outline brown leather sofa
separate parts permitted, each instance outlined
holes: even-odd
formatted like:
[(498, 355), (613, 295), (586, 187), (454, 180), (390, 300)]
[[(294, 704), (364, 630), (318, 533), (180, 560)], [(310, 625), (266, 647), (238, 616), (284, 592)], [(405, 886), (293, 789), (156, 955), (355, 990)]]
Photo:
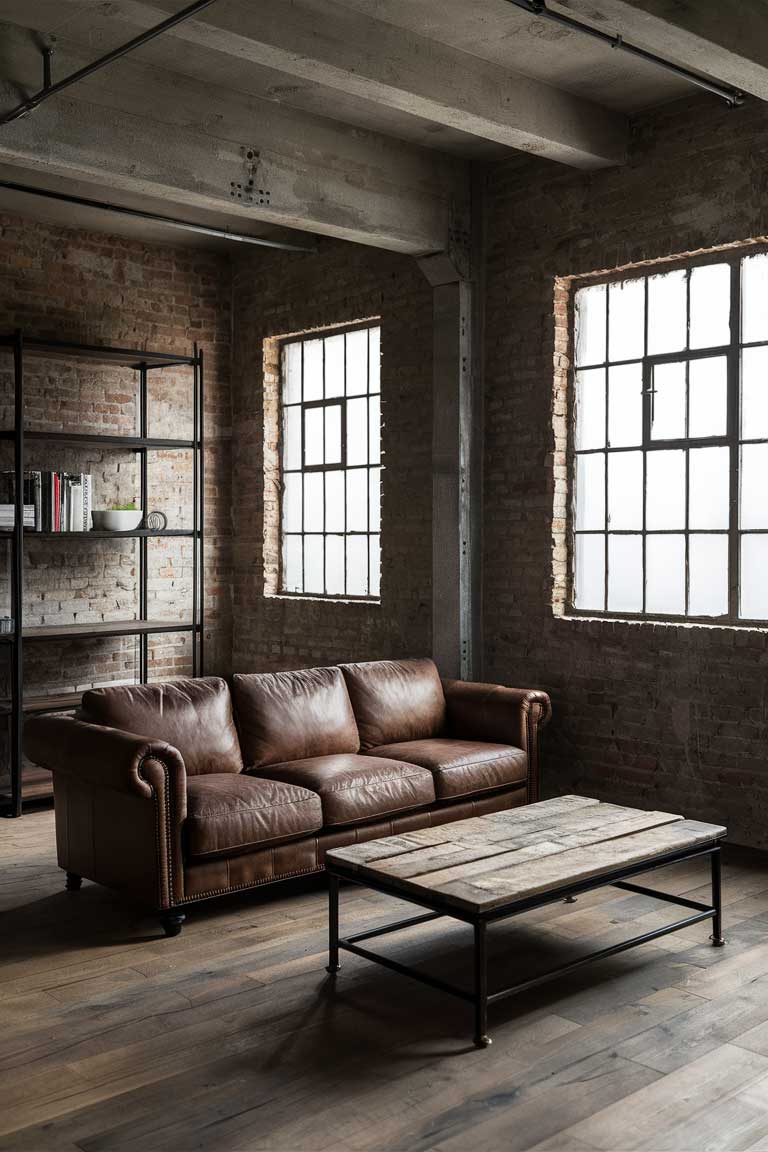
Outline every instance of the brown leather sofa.
[(320, 870), (329, 848), (513, 807), (538, 799), (538, 733), (550, 716), (549, 698), (544, 692), (441, 679), (432, 660), (422, 659), (363, 663), (269, 674), (234, 675), (230, 686), (222, 679), (204, 678), (141, 686), (120, 686), (86, 691), (77, 717), (39, 716), (27, 721), (24, 750), (31, 760), (53, 771), (58, 859), (70, 888), (79, 888), (82, 877), (125, 891), (159, 909), (166, 934), (177, 935), (184, 920), (182, 909), (192, 902)]

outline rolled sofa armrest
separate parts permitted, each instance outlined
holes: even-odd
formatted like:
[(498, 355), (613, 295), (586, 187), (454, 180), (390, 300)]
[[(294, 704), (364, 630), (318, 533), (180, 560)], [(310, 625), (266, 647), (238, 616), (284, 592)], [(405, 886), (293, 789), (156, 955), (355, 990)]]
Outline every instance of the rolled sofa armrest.
[(548, 694), (540, 690), (511, 688), (500, 685), (453, 680), (443, 680), (443, 686), (447, 709), (447, 722), (450, 733), (458, 738), (471, 739), (495, 743), (511, 744), (527, 752), (529, 766), (528, 783), (529, 801), (535, 801), (539, 794), (539, 733), (551, 718), (551, 703)]
[(24, 733), (24, 753), (33, 762), (55, 773), (61, 772), (91, 786), (150, 799), (167, 784), (168, 795), (173, 798), (177, 820), (186, 816), (186, 771), (182, 755), (170, 744), (140, 735), (63, 716), (37, 716), (27, 721)]
[(25, 726), (24, 751), (32, 761), (52, 771), (54, 776), (58, 864), (64, 869), (111, 887), (127, 890), (140, 899), (153, 902), (164, 911), (184, 900), (184, 872), (182, 828), (186, 815), (186, 768), (180, 752), (168, 743), (72, 717), (42, 716), (30, 718)]

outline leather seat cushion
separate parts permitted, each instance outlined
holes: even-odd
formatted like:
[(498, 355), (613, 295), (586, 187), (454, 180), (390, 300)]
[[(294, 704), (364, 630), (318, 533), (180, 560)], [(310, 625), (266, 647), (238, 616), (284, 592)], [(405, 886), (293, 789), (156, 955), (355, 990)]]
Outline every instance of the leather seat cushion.
[(286, 783), (226, 773), (200, 775), (187, 780), (187, 818), (184, 825), (186, 853), (190, 859), (206, 859), (235, 854), (282, 843), (316, 832), (323, 826), (320, 798), (307, 789)]
[(182, 756), (188, 776), (203, 773), (241, 773), (243, 765), (239, 741), (233, 718), (229, 688), (224, 680), (212, 677), (152, 684), (116, 686), (86, 691), (83, 697), (79, 717), (92, 723), (118, 729), (155, 740), (162, 740), (176, 748)]
[(267, 778), (309, 789), (319, 795), (322, 805), (324, 826), (329, 827), (361, 822), (419, 808), (435, 802), (435, 790), (431, 773), (418, 765), (399, 762), (388, 758), (376, 758), (352, 754), (340, 754), (331, 756), (317, 757), (255, 769), (259, 778)]
[(344, 679), (340, 669), (333, 667), (257, 674), (235, 674), (232, 683), (232, 692), (246, 768), (339, 753), (357, 753), (359, 749), (358, 731)]
[(341, 665), (341, 670), (345, 679), (360, 736), (360, 746), (363, 751), (389, 743), (425, 739), (439, 735), (445, 729), (446, 703), (437, 667), (431, 659), (418, 659), (375, 661)]
[(400, 742), (369, 749), (368, 756), (407, 761), (429, 769), (433, 776), (437, 800), (447, 800), (526, 782), (528, 769), (528, 759), (525, 751), (509, 745), (442, 738), (436, 739)]

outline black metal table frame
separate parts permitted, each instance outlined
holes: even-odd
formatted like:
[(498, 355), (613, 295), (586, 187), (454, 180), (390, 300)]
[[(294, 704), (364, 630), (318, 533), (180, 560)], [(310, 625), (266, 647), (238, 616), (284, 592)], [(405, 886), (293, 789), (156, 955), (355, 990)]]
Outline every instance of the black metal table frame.
[[(433, 897), (411, 894), (380, 878), (361, 877), (330, 857), (325, 862), (329, 877), (329, 960), (327, 971), (334, 975), (340, 970), (339, 950), (347, 951), (472, 1004), (474, 1008), (474, 1043), (479, 1048), (491, 1044), (487, 1031), (487, 1006), (579, 969), (589, 963), (606, 958), (704, 920), (713, 919), (713, 930), (710, 938), (714, 946), (723, 946), (720, 839), (708, 844), (606, 872), (596, 877), (512, 902), (492, 910), (476, 912), (451, 906), (437, 894)], [(489, 924), (556, 902), (574, 900), (577, 896), (607, 885), (691, 909), (692, 915), (591, 953), (518, 983), (489, 993), (487, 974), (487, 928)], [(455, 986), (419, 970), (361, 947), (360, 942), (444, 917), (449, 917), (471, 925), (474, 931), (474, 982), (472, 991)], [(427, 913), (401, 920), (344, 938), (339, 936), (339, 888), (341, 879), (429, 909)], [(707, 856), (711, 859), (712, 901), (710, 905), (629, 882), (631, 877), (677, 863)]]

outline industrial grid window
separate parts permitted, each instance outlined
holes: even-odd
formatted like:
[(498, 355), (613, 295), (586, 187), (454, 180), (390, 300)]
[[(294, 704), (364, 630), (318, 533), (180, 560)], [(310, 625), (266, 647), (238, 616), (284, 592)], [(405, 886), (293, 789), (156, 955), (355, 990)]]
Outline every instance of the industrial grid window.
[(380, 593), (380, 429), (380, 324), (367, 323), (282, 341), (281, 348), (281, 518), (282, 532), (280, 591), (284, 594), (351, 600), (378, 600)]
[(768, 620), (768, 253), (741, 251), (617, 280), (585, 283), (574, 292), (573, 336), (574, 362), (571, 459), (571, 613), (745, 624)]

